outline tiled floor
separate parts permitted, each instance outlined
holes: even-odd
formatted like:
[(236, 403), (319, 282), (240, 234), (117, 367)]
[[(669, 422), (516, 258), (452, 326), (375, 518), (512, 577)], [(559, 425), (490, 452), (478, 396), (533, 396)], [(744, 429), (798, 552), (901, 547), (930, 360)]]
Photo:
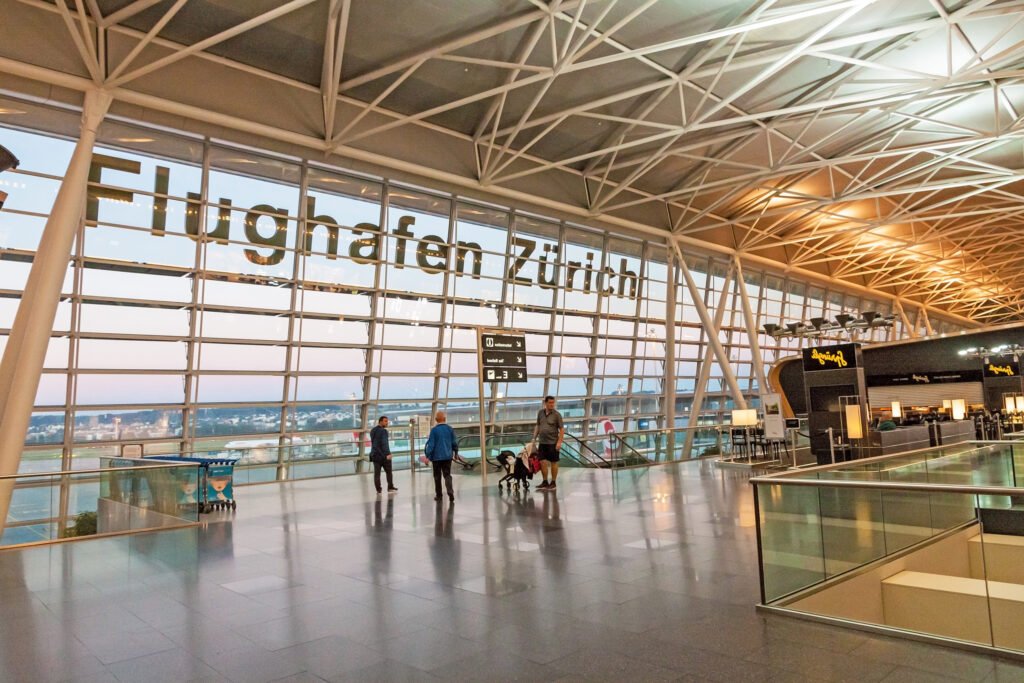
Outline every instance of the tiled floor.
[(708, 462), (617, 473), (577, 470), (564, 472), (557, 494), (498, 495), (493, 486), (484, 492), (477, 477), (457, 476), (457, 502), (435, 506), (429, 476), (398, 474), (398, 496), (378, 500), (366, 476), (241, 488), (238, 515), (212, 515), (204, 528), (0, 553), (0, 681), (117, 681), (498, 681), (507, 680), (728, 681), (1024, 681), (1024, 664), (755, 613), (758, 590), (752, 499), (743, 473), (715, 471)]

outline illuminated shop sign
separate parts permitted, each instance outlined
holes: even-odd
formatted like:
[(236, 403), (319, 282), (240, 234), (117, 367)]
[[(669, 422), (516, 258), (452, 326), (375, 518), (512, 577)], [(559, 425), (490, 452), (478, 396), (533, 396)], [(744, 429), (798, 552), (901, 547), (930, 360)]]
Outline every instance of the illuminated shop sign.
[(866, 377), (866, 384), (871, 387), (882, 386), (930, 385), (935, 384), (971, 382), (979, 382), (983, 379), (981, 372), (976, 370), (963, 370), (961, 371), (925, 372), (890, 375), (873, 375)]
[[(326, 259), (339, 258), (340, 231), (344, 230), (354, 237), (345, 256), (356, 264), (380, 263), (384, 236), (393, 240), (395, 248), (394, 268), (413, 267), (431, 275), (444, 273), (450, 262), (454, 276), (480, 278), (484, 251), (479, 243), (459, 240), (453, 245), (437, 235), (417, 236), (413, 230), (416, 220), (412, 215), (399, 216), (396, 229), (387, 234), (375, 223), (359, 223), (351, 227), (342, 225), (334, 216), (316, 213), (316, 197), (306, 197), (306, 225), (296, 247), (302, 254), (311, 255), (314, 231), (322, 227), (327, 233)], [(562, 260), (558, 245), (545, 244), (538, 251), (538, 241), (516, 234), (512, 239), (507, 280), (520, 284), (636, 299), (640, 293), (638, 273), (628, 269), (628, 260), (621, 257), (618, 270), (609, 265), (600, 267), (601, 255), (588, 251), (580, 261)], [(256, 265), (275, 265), (286, 257), (289, 211), (267, 204), (258, 204), (244, 210), (244, 237), (253, 247), (244, 250), (245, 258)], [(136, 195), (130, 190), (100, 187), (103, 169), (141, 174), (141, 162), (102, 154), (94, 154), (90, 170), (86, 215), (88, 221), (99, 221), (99, 199), (132, 202)], [(154, 176), (151, 232), (155, 237), (167, 234), (166, 223), (171, 170), (157, 165)], [(207, 230), (207, 237), (219, 243), (240, 237), (231, 234), (232, 199), (221, 197), (217, 202), (215, 227)], [(201, 197), (198, 193), (188, 192), (183, 232), (194, 239), (200, 234)], [(415, 244), (415, 254), (410, 254), (410, 242)]]
[(988, 378), (1003, 377), (1016, 377), (1020, 376), (1020, 371), (1019, 362), (1011, 360), (993, 359), (985, 363), (983, 368), (984, 376)]
[(825, 370), (852, 369), (857, 367), (857, 361), (856, 356), (857, 344), (842, 344), (831, 346), (807, 348), (803, 350), (803, 365), (805, 372)]

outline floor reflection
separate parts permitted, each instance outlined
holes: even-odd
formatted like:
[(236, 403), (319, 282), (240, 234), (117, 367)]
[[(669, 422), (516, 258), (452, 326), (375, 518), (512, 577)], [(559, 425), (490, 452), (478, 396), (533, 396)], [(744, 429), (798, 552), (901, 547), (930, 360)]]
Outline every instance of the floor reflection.
[(706, 462), (632, 471), (562, 471), (557, 492), (498, 493), (495, 479), (484, 489), (477, 475), (456, 474), (457, 502), (435, 506), (430, 477), (398, 472), (399, 495), (378, 497), (368, 477), (346, 477), (240, 488), (238, 513), (213, 513), (201, 528), (0, 553), (0, 589), (5, 618), (0, 621), (0, 658), (5, 680), (101, 681), (154, 680), (255, 681), (294, 680), (547, 680), (615, 677), (621, 680), (924, 680), (934, 673), (974, 680), (1020, 680), (1022, 669), (984, 657), (761, 615), (752, 608), (758, 598), (758, 572), (749, 486), (741, 472), (719, 472)]

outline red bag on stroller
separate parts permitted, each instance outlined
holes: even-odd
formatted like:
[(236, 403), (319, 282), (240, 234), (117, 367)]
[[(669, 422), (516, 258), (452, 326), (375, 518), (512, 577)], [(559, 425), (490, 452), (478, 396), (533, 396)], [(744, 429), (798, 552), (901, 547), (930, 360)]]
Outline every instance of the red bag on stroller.
[(531, 452), (528, 457), (529, 463), (529, 467), (531, 474), (535, 474), (539, 472), (541, 468), (541, 462), (539, 456), (535, 452)]

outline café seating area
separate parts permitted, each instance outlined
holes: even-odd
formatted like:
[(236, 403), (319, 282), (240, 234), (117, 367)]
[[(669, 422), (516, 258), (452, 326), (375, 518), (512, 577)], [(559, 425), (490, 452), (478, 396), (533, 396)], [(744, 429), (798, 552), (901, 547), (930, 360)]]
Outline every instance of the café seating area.
[(730, 457), (734, 460), (746, 460), (755, 459), (771, 461), (780, 459), (789, 455), (789, 447), (784, 439), (774, 439), (766, 437), (763, 427), (745, 428), (732, 427), (730, 431)]

